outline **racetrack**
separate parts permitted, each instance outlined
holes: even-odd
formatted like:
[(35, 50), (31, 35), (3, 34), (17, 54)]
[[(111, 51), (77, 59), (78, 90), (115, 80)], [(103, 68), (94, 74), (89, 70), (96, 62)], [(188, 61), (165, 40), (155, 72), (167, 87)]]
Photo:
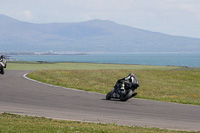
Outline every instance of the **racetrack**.
[(182, 130), (195, 131), (200, 131), (200, 106), (171, 103), (162, 102), (147, 100), (137, 99), (133, 98), (125, 102), (121, 102), (117, 100), (110, 100), (112, 101), (105, 100), (105, 95), (103, 94), (92, 93), (83, 91), (77, 91), (70, 89), (60, 87), (56, 87), (43, 84), (35, 82), (28, 80), (23, 77), (24, 74), (31, 71), (11, 70), (6, 70), (4, 75), (0, 75), (0, 112), (14, 113), (22, 115), (41, 116), (51, 118), (61, 119), (68, 120), (77, 120), (89, 122), (116, 123), (115, 124), (123, 125), (136, 126), (153, 127)]

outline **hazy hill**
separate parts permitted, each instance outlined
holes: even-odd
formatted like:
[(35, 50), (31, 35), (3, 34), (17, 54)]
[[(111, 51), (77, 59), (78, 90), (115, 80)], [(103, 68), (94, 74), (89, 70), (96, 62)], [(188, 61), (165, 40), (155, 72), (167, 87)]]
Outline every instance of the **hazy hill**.
[(72, 23), (57, 23), (39, 24), (29, 23), (17, 20), (4, 15), (0, 15), (0, 44), (1, 48), (0, 51), (6, 52), (15, 51), (29, 51), (33, 52), (50, 51), (50, 50), (57, 51), (66, 51), (89, 52), (153, 52), (200, 52), (200, 39), (184, 37), (173, 36), (165, 34), (143, 30), (123, 25), (118, 24), (114, 22), (105, 20), (93, 20), (84, 22)]

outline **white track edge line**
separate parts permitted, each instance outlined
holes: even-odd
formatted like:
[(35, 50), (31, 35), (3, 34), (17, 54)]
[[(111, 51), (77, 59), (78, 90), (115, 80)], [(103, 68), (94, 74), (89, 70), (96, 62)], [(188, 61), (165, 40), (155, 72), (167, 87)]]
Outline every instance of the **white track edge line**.
[(105, 94), (93, 92), (81, 90), (69, 88), (58, 86), (45, 83), (32, 79), (31, 79), (26, 76), (28, 73), (26, 73), (22, 76), (26, 79), (34, 82), (41, 84), (53, 87), (60, 88), (68, 90), (78, 91), (79, 92), (92, 93), (94, 94), (105, 95)]

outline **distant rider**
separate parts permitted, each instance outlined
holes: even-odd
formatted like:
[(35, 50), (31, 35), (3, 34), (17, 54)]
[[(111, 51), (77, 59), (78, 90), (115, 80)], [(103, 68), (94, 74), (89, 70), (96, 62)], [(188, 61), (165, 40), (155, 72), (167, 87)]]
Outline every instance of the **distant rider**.
[(2, 55), (1, 54), (0, 61), (0, 74), (4, 74), (4, 68), (6, 68), (6, 61), (4, 56)]
[[(132, 73), (131, 73), (126, 77), (118, 80), (113, 89), (112, 92), (115, 92), (116, 89), (118, 89), (118, 86), (121, 85), (120, 91), (122, 94), (125, 93), (125, 85), (129, 85), (131, 89), (132, 88), (138, 89), (136, 88), (139, 87), (138, 80), (137, 82), (137, 77)], [(135, 93), (131, 96), (135, 96), (138, 94), (136, 93)]]
[(0, 60), (0, 62), (2, 62), (4, 67), (6, 67), (6, 61), (4, 55), (1, 55)]

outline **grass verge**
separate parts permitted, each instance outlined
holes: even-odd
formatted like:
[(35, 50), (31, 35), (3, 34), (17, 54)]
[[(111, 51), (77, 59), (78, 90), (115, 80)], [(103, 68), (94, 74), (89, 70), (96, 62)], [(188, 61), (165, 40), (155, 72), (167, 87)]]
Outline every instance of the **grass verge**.
[(42, 133), (56, 133), (54, 132), (61, 133), (70, 133), (74, 132), (79, 133), (191, 133), (193, 132), (179, 131), (172, 131), (164, 129), (152, 128), (133, 127), (123, 126), (118, 126), (114, 124), (104, 124), (100, 123), (98, 124), (92, 123), (88, 123), (73, 121), (56, 120), (44, 118), (45, 117), (36, 117), (24, 116), (7, 113), (2, 113), (4, 114), (0, 114), (0, 133), (24, 133), (22, 132), (31, 133), (35, 133), (33, 132)]
[(7, 63), (7, 70), (91, 70), (108, 69), (140, 69), (138, 70), (145, 69), (157, 69), (162, 70), (177, 69), (181, 67), (177, 67), (161, 66), (149, 66), (137, 65), (133, 65), (115, 64), (107, 64), (89, 63), (68, 63), (56, 62), (58, 63), (52, 62), (15, 62), (11, 61)]

